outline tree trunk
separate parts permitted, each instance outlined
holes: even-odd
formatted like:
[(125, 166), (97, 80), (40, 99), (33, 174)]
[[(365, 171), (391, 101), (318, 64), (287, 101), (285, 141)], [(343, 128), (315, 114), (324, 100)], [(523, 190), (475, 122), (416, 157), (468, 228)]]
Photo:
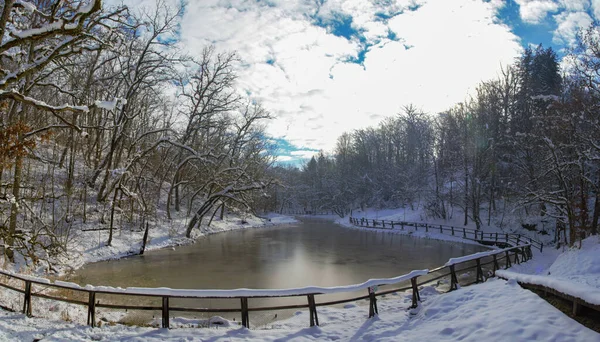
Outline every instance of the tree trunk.
[(146, 247), (148, 237), (149, 229), (149, 223), (147, 222), (145, 222), (145, 232), (144, 232), (142, 244), (141, 249), (139, 254), (142, 255), (143, 255)]
[(13, 247), (19, 211), (18, 203), (20, 199), (20, 188), (22, 169), (22, 156), (18, 154), (15, 161), (14, 170), (14, 177), (12, 189), (12, 194), (14, 202), (12, 202), (11, 207), (8, 235), (6, 239), (6, 244), (7, 246), (5, 250), (6, 255), (11, 262), (14, 262), (14, 252)]
[(468, 213), (469, 203), (468, 180), (469, 182), (468, 175), (468, 170), (465, 163), (465, 187), (464, 206), (464, 225), (466, 226), (468, 223)]
[(596, 195), (594, 205), (594, 210), (593, 217), (591, 225), (591, 232), (589, 232), (593, 235), (597, 235), (598, 233), (598, 223), (600, 215), (600, 194), (596, 193)]
[(116, 188), (114, 194), (111, 209), (111, 213), (109, 231), (109, 237), (106, 245), (111, 247), (113, 237), (114, 217), (116, 203), (118, 192), (119, 194), (119, 188)]

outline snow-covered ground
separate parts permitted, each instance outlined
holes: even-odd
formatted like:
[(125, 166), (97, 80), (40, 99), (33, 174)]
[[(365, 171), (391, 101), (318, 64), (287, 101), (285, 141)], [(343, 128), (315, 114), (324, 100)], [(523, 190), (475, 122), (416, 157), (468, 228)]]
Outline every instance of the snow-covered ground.
[[(195, 341), (349, 341), (357, 340), (386, 341), (438, 340), (443, 341), (600, 341), (600, 334), (582, 326), (530, 291), (523, 289), (513, 280), (490, 279), (485, 283), (462, 288), (447, 294), (439, 294), (435, 286), (421, 288), (422, 304), (416, 309), (411, 309), (411, 291), (378, 299), (379, 315), (371, 319), (367, 318), (368, 308), (364, 303), (350, 304), (340, 308), (318, 307), (320, 327), (309, 327), (308, 311), (299, 311), (292, 318), (249, 329), (240, 327), (238, 323), (215, 317), (208, 322), (175, 317), (170, 318), (173, 329), (164, 329), (107, 324), (93, 329), (82, 324), (42, 318), (28, 318), (23, 315), (0, 310), (0, 340), (13, 341), (28, 341), (39, 339), (46, 341), (114, 341), (162, 341), (166, 340)], [(582, 250), (574, 249), (563, 252), (550, 248), (541, 253), (536, 251), (533, 260), (514, 266), (508, 271), (515, 277), (525, 274), (549, 277), (598, 290), (600, 275), (600, 238), (594, 237), (584, 241)], [(88, 262), (123, 255), (139, 246), (142, 233), (123, 233), (111, 250), (98, 244), (98, 239), (79, 252)], [(251, 220), (245, 225), (235, 220), (214, 224), (210, 232), (204, 230), (201, 234), (266, 224), (263, 220)], [(149, 249), (179, 244), (181, 237), (156, 234), (152, 236)], [(292, 222), (289, 217), (271, 216), (271, 224)], [(404, 218), (394, 217), (399, 220), (422, 221), (418, 217)], [(86, 315), (83, 307), (81, 311), (72, 311), (72, 315)], [(461, 240), (455, 237), (444, 235), (438, 238)], [(61, 308), (49, 307), (57, 312), (66, 312)], [(377, 215), (379, 219), (388, 217)], [(17, 296), (13, 300), (23, 300)], [(252, 325), (252, 312), (249, 319)], [(347, 218), (339, 221), (347, 222)]]
[(516, 265), (512, 269), (498, 271), (498, 276), (531, 284), (542, 285), (549, 287), (566, 294), (582, 299), (591, 304), (600, 305), (600, 236), (592, 236), (582, 241), (582, 249), (574, 248), (561, 253), (554, 249), (535, 256), (536, 262)]
[[(434, 225), (451, 225), (457, 227), (463, 227), (472, 229), (476, 228), (475, 224), (470, 220), (466, 226), (463, 225), (463, 217), (457, 213), (450, 220), (436, 219), (426, 216), (422, 208), (413, 210), (409, 208), (383, 209), (378, 209), (368, 208), (364, 210), (354, 210), (351, 217), (381, 220), (388, 220), (408, 222), (417, 222), (428, 223)], [(519, 219), (514, 216), (504, 217), (501, 225), (497, 220), (492, 220), (490, 225), (484, 224), (480, 227), (482, 232), (487, 233), (517, 233), (543, 243), (547, 247), (552, 240), (552, 236), (541, 233), (537, 231), (529, 231), (524, 229), (520, 226)], [(413, 236), (440, 240), (469, 243), (476, 243), (461, 239), (460, 233), (455, 236), (445, 234), (437, 233), (432, 228), (427, 234), (424, 230), (414, 231), (410, 228), (403, 231), (399, 229), (394, 229), (393, 234), (408, 234)], [(375, 229), (373, 228), (362, 228), (354, 226), (349, 223), (349, 216), (342, 218), (337, 217), (336, 222), (347, 227), (361, 229)], [(384, 231), (390, 231), (389, 229)]]
[[(297, 312), (294, 317), (259, 328), (249, 330), (232, 322), (217, 320), (223, 324), (205, 328), (185, 328), (165, 329), (134, 327), (119, 325), (91, 328), (76, 324), (37, 318), (28, 318), (23, 315), (0, 311), (0, 341), (31, 341), (36, 338), (45, 341), (161, 341), (169, 340), (186, 341), (389, 341), (561, 341), (598, 342), (600, 335), (574, 321), (533, 293), (520, 287), (513, 281), (490, 279), (485, 283), (468, 287), (440, 296), (432, 286), (421, 289), (422, 303), (418, 309), (410, 309), (410, 295), (406, 293), (378, 301), (379, 315), (371, 319), (367, 319), (367, 307), (363, 305), (348, 305), (343, 308), (318, 308), (320, 327), (308, 327), (309, 320), (307, 311)], [(186, 323), (181, 320), (173, 319), (175, 325), (179, 322)]]
[[(28, 268), (22, 260), (18, 260), (15, 264), (11, 265), (10, 270), (19, 273), (29, 273), (39, 275), (50, 273), (62, 274), (71, 270), (79, 268), (85, 264), (99, 261), (122, 258), (130, 255), (139, 254), (141, 247), (144, 232), (139, 230), (121, 229), (114, 229), (113, 234), (113, 240), (111, 246), (106, 245), (109, 234), (109, 230), (93, 230), (89, 231), (79, 230), (73, 232), (68, 244), (68, 253), (60, 258), (60, 262), (49, 269), (49, 265), (42, 263), (34, 270)], [(215, 219), (208, 228), (205, 224), (199, 229), (192, 230), (192, 238), (185, 238), (185, 229), (187, 222), (185, 217), (169, 220), (165, 219), (155, 227), (150, 229), (146, 247), (147, 251), (193, 243), (199, 237), (211, 234), (233, 230), (261, 227), (298, 222), (292, 217), (272, 213), (261, 218), (253, 216), (248, 216), (243, 219), (234, 215), (225, 216), (224, 220)], [(88, 225), (82, 228), (90, 228)]]

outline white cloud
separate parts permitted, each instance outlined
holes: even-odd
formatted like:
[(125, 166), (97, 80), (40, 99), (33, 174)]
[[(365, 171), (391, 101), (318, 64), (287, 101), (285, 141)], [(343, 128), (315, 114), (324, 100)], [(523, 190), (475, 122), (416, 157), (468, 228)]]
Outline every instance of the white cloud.
[(310, 150), (296, 150), (298, 151), (293, 151), (289, 153), (293, 156), (295, 156), (304, 159), (308, 159), (316, 155), (317, 153), (317, 152)]
[(590, 6), (590, 1), (588, 0), (560, 0), (561, 5), (568, 11), (583, 11), (587, 10)]
[[(242, 60), (239, 71), (239, 87), (261, 102), (277, 119), (268, 124), (268, 132), (275, 137), (284, 137), (293, 144), (315, 149), (331, 150), (340, 133), (379, 123), (382, 117), (397, 114), (403, 105), (412, 103), (432, 113), (443, 110), (465, 98), (467, 94), (479, 81), (495, 77), (500, 66), (510, 64), (521, 50), (518, 40), (509, 29), (495, 20), (496, 10), (503, 5), (501, 1), (484, 2), (467, 0), (385, 1), (386, 5), (366, 0), (329, 0), (320, 7), (311, 1), (281, 1), (267, 5), (263, 2), (204, 0), (188, 3), (181, 27), (181, 44), (193, 54), (212, 43), (221, 51), (237, 51)], [(352, 16), (352, 28), (362, 32), (363, 41), (334, 36), (330, 29), (314, 25), (315, 17), (324, 22), (335, 20), (339, 15)], [(357, 58), (366, 44), (371, 45), (364, 55), (363, 65), (347, 62), (350, 57)], [(388, 32), (392, 32), (400, 39), (396, 41), (387, 39)], [(421, 5), (416, 11), (410, 11), (416, 4)], [(383, 13), (384, 21), (375, 13)], [(395, 15), (404, 9), (404, 14)]]
[(286, 162), (291, 161), (296, 159), (290, 156), (280, 155), (278, 156), (276, 156), (276, 161), (281, 162)]
[[(548, 14), (548, 13), (557, 11), (559, 9), (559, 5), (555, 1), (549, 0), (514, 0), (519, 4), (520, 8), (520, 15), (522, 20), (529, 23), (538, 23), (544, 19)], [(563, 1), (566, 2), (573, 2), (571, 1)]]
[(593, 13), (594, 17), (598, 20), (600, 20), (600, 0), (591, 0), (591, 6)]
[(572, 45), (576, 39), (576, 35), (580, 29), (585, 29), (593, 22), (592, 18), (585, 12), (564, 12), (555, 16), (558, 26), (554, 33), (553, 40), (555, 43), (560, 44)]

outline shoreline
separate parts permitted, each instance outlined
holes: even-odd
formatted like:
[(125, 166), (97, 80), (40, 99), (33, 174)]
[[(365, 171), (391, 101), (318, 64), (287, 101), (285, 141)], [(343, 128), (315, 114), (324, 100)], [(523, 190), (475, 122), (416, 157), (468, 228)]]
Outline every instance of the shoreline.
[[(183, 233), (172, 236), (162, 234), (151, 236), (150, 235), (144, 253), (169, 248), (173, 248), (190, 245), (195, 243), (201, 238), (212, 235), (222, 233), (247, 229), (253, 229), (277, 226), (281, 226), (298, 222), (292, 216), (276, 216), (277, 220), (273, 222), (273, 217), (262, 218), (254, 217), (247, 220), (247, 223), (243, 223), (231, 222), (242, 220), (236, 217), (221, 221), (225, 223), (220, 227), (204, 227), (193, 233), (191, 238), (184, 237)], [(47, 272), (42, 274), (46, 276), (63, 277), (89, 264), (123, 259), (134, 256), (140, 255), (141, 241), (143, 232), (126, 232), (131, 237), (119, 239), (118, 233), (113, 239), (113, 243), (133, 242), (126, 251), (121, 246), (106, 246), (105, 244), (81, 251), (70, 252), (76, 255), (70, 255), (58, 273), (54, 274)], [(92, 235), (80, 232), (79, 239), (84, 238), (84, 235)], [(78, 262), (73, 262), (79, 258), (83, 258)], [(139, 237), (131, 238), (135, 235), (140, 235)], [(106, 231), (100, 231), (106, 233)]]
[(493, 250), (498, 249), (498, 246), (486, 245), (467, 239), (460, 237), (437, 233), (429, 232), (404, 230), (390, 229), (368, 228), (354, 225), (348, 221), (348, 216), (337, 220), (333, 222), (345, 228), (382, 233), (387, 233), (395, 235), (404, 235), (413, 237), (447, 242), (459, 243), (471, 245), (475, 245), (488, 248), (488, 249)]

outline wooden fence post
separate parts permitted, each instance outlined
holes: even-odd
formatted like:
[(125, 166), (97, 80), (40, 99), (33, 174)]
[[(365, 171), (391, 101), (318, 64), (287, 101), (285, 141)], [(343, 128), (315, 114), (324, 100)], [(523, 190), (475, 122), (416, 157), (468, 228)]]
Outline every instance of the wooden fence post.
[(169, 315), (169, 297), (163, 295), (162, 300), (162, 328), (170, 328)]
[(520, 261), (518, 255), (519, 252), (518, 249), (515, 249), (514, 256), (514, 260), (515, 264), (520, 264)]
[(443, 234), (443, 229), (441, 224), (440, 227), (440, 233)]
[(377, 301), (375, 295), (375, 290), (371, 287), (368, 288), (369, 300), (369, 318), (374, 317), (377, 313), (378, 315)]
[(541, 243), (540, 246), (540, 252), (544, 251), (543, 250), (543, 243)]
[(382, 227), (385, 228), (385, 220), (382, 220)]
[(241, 299), (240, 297), (241, 303), (241, 312), (242, 326), (249, 328), (249, 319), (248, 304), (248, 300), (246, 297), (242, 297)]
[(483, 272), (481, 266), (480, 258), (479, 258), (477, 259), (476, 260), (477, 267), (476, 272), (476, 282), (479, 283), (484, 282), (483, 276)]
[(426, 232), (428, 232), (428, 224), (427, 223), (425, 224)]
[(391, 224), (393, 230), (394, 228), (394, 221), (391, 221)]
[(496, 232), (495, 235), (495, 241), (497, 244), (498, 240), (498, 232)]
[(499, 269), (499, 265), (497, 260), (497, 256), (495, 253), (493, 256), (493, 274), (495, 277), (495, 272)]
[(411, 277), (411, 283), (413, 292), (412, 295), (412, 304), (411, 308), (416, 308), (421, 300), (420, 295), (418, 290), (417, 281), (417, 277), (413, 277), (412, 279)]
[(451, 231), (453, 237), (454, 235), (454, 226), (451, 226)]
[(458, 287), (458, 283), (456, 274), (455, 269), (455, 265), (453, 264), (454, 265), (450, 265), (451, 275), (451, 280), (450, 291), (456, 290)]
[(318, 326), (319, 324), (315, 301), (314, 296), (314, 294), (311, 294), (307, 295), (308, 302), (310, 315), (310, 325), (311, 327), (316, 325)]
[(31, 285), (32, 287), (31, 281), (25, 281), (25, 290), (24, 297), (23, 310), (23, 314), (25, 314), (29, 317), (33, 316), (32, 315), (31, 306)]
[(509, 253), (509, 251), (507, 251), (505, 252), (506, 260), (505, 269), (507, 269), (512, 266), (511, 263)]
[(95, 292), (92, 291), (88, 293), (88, 307), (87, 324), (91, 326), (91, 327), (95, 327), (95, 322), (96, 324), (95, 317)]
[(581, 305), (576, 301), (578, 300), (574, 299), (573, 302), (572, 312), (573, 316), (578, 316), (581, 312)]
[(463, 238), (466, 238), (466, 230), (467, 229), (463, 228)]

